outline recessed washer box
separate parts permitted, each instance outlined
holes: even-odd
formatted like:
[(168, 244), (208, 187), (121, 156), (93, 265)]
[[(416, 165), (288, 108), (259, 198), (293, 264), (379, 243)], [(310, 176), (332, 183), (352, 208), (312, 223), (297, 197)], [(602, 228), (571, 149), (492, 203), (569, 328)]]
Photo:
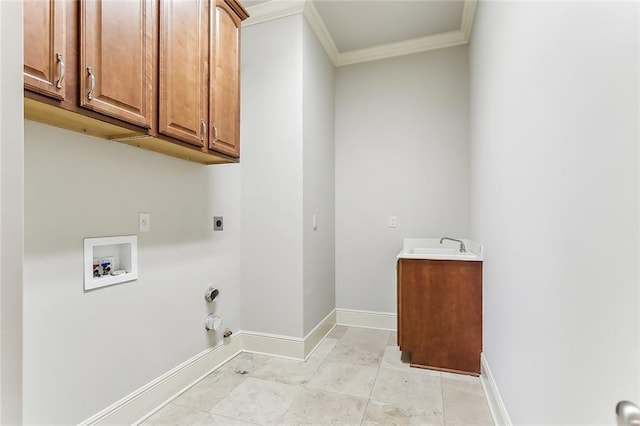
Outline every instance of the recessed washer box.
[(137, 267), (137, 235), (123, 236), (92, 238), (84, 238), (84, 292), (107, 286), (136, 280), (138, 276)]

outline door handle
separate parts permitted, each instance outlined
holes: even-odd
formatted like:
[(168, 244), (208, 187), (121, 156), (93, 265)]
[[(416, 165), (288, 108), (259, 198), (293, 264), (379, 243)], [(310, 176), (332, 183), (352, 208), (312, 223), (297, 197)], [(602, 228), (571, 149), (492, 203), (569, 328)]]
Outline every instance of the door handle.
[(57, 89), (61, 89), (62, 87), (62, 83), (65, 76), (66, 71), (66, 67), (63, 58), (62, 54), (58, 53), (56, 53), (56, 59), (58, 60), (60, 69), (59, 70), (59, 78), (56, 83), (56, 87)]
[(92, 67), (87, 67), (87, 71), (89, 75), (90, 79), (90, 89), (88, 93), (87, 94), (87, 99), (89, 100), (93, 100), (93, 95), (95, 88), (96, 81), (95, 80), (95, 75), (93, 74)]
[(207, 128), (205, 121), (202, 118), (201, 121), (201, 142), (204, 142), (206, 138)]

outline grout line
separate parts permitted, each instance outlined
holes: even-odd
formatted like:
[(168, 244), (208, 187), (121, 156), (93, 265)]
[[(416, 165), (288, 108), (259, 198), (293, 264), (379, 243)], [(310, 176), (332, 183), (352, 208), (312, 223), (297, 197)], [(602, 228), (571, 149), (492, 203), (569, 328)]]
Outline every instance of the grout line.
[(442, 373), (441, 372), (439, 376), (440, 380), (441, 392), (442, 412), (444, 426), (448, 425), (447, 424), (447, 419), (445, 413), (445, 406), (444, 387), (444, 383), (442, 375)]
[(376, 375), (373, 382), (366, 405), (361, 418), (360, 424), (362, 425), (366, 411), (372, 398), (373, 393), (382, 365), (386, 351), (386, 348), (389, 346), (388, 343), (391, 334), (390, 330), (387, 334), (386, 340), (380, 361), (377, 368)]
[(371, 398), (369, 398), (366, 402), (364, 409), (361, 416), (359, 424), (362, 425), (364, 421), (365, 415), (371, 401)]

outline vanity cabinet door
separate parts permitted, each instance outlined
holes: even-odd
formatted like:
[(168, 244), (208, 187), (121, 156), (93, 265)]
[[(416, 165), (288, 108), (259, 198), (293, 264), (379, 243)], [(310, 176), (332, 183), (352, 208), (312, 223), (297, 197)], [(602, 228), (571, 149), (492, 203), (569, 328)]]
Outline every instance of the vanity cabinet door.
[(66, 85), (64, 80), (67, 60), (65, 40), (66, 28), (66, 0), (49, 0), (45, 1), (27, 0), (23, 2), (24, 42), (24, 63), (23, 72), (25, 88), (58, 100), (64, 100), (66, 95)]
[(400, 259), (398, 263), (398, 304), (399, 344), (401, 350), (411, 352), (412, 366), (477, 375), (480, 373), (480, 355), (482, 348), (482, 262), (466, 261), (436, 260)]
[(154, 84), (157, 56), (155, 52), (157, 35), (156, 16), (156, 2), (152, 0), (128, 1), (93, 0), (82, 0), (80, 7), (80, 103), (82, 107), (146, 128), (151, 128), (156, 96)]

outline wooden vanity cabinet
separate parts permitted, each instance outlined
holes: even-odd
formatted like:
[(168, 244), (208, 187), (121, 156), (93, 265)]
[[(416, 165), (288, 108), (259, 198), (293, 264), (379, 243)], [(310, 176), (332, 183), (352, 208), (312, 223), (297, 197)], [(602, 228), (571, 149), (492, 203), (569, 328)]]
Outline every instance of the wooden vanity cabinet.
[(398, 343), (401, 351), (411, 352), (411, 366), (474, 375), (480, 375), (480, 356), (482, 349), (482, 262), (475, 261), (406, 259), (399, 259), (397, 267)]
[(35, 92), (57, 100), (64, 100), (66, 96), (66, 85), (65, 77), (68, 57), (66, 53), (66, 0), (52, 0), (48, 1), (23, 1), (24, 49), (24, 65), (23, 69), (24, 87)]

